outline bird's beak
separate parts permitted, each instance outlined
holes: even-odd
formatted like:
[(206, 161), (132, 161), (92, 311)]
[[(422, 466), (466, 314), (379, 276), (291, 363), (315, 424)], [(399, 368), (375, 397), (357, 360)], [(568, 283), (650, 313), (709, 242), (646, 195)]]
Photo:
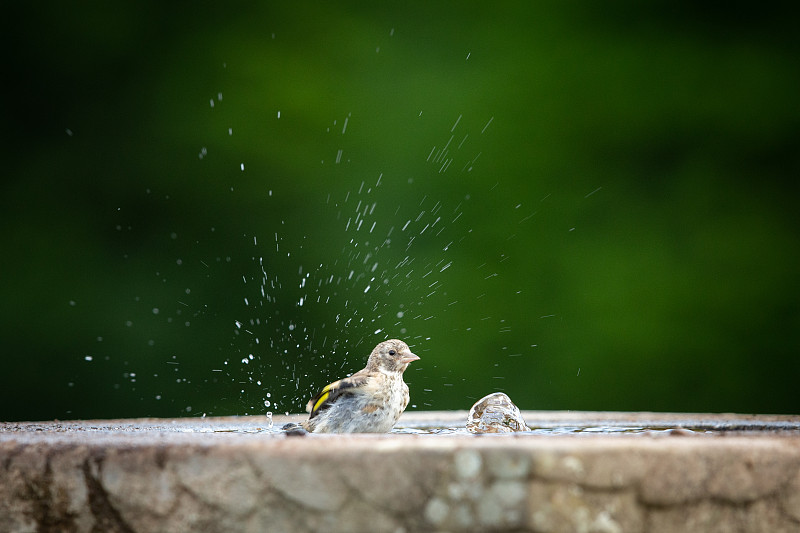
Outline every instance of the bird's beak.
[(420, 359), (420, 357), (411, 352), (407, 352), (407, 353), (403, 355), (399, 362), (407, 364), (409, 363)]

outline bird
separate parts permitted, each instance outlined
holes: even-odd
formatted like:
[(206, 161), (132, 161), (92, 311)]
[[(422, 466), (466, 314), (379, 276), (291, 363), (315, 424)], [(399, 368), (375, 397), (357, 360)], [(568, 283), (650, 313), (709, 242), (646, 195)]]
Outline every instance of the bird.
[(402, 376), (409, 363), (421, 359), (412, 352), (406, 343), (396, 338), (379, 343), (370, 354), (365, 368), (345, 378), (336, 381), (326, 386), (309, 400), (306, 409), (310, 416), (299, 425), (309, 433), (385, 433), (390, 431), (409, 403), (409, 389)]

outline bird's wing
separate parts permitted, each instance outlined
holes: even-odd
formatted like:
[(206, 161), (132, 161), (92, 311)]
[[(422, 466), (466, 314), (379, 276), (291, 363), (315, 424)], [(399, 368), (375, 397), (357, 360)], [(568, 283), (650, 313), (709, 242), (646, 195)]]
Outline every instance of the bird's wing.
[(353, 394), (360, 393), (367, 384), (367, 374), (358, 371), (357, 373), (349, 377), (334, 382), (326, 386), (311, 399), (307, 404), (306, 409), (310, 414), (309, 419), (314, 418), (319, 412), (324, 410), (331, 406), (339, 397), (345, 394)]

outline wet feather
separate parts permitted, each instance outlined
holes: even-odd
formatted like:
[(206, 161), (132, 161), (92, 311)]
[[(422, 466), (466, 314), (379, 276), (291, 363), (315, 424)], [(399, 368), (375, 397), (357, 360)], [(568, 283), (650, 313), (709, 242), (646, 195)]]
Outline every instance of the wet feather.
[(403, 341), (392, 339), (378, 344), (370, 355), (366, 367), (349, 377), (338, 380), (326, 386), (309, 401), (306, 408), (310, 417), (300, 425), (309, 432), (328, 433), (389, 432), (409, 403), (409, 389), (403, 379), (403, 374), (409, 363), (419, 359)]

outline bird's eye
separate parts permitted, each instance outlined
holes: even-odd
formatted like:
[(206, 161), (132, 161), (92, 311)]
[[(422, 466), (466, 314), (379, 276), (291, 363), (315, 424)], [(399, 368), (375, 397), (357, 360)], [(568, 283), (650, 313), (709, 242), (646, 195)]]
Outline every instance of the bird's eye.
[(390, 350), (389, 353), (389, 355), (395, 355), (396, 353), (396, 351), (394, 350)]

